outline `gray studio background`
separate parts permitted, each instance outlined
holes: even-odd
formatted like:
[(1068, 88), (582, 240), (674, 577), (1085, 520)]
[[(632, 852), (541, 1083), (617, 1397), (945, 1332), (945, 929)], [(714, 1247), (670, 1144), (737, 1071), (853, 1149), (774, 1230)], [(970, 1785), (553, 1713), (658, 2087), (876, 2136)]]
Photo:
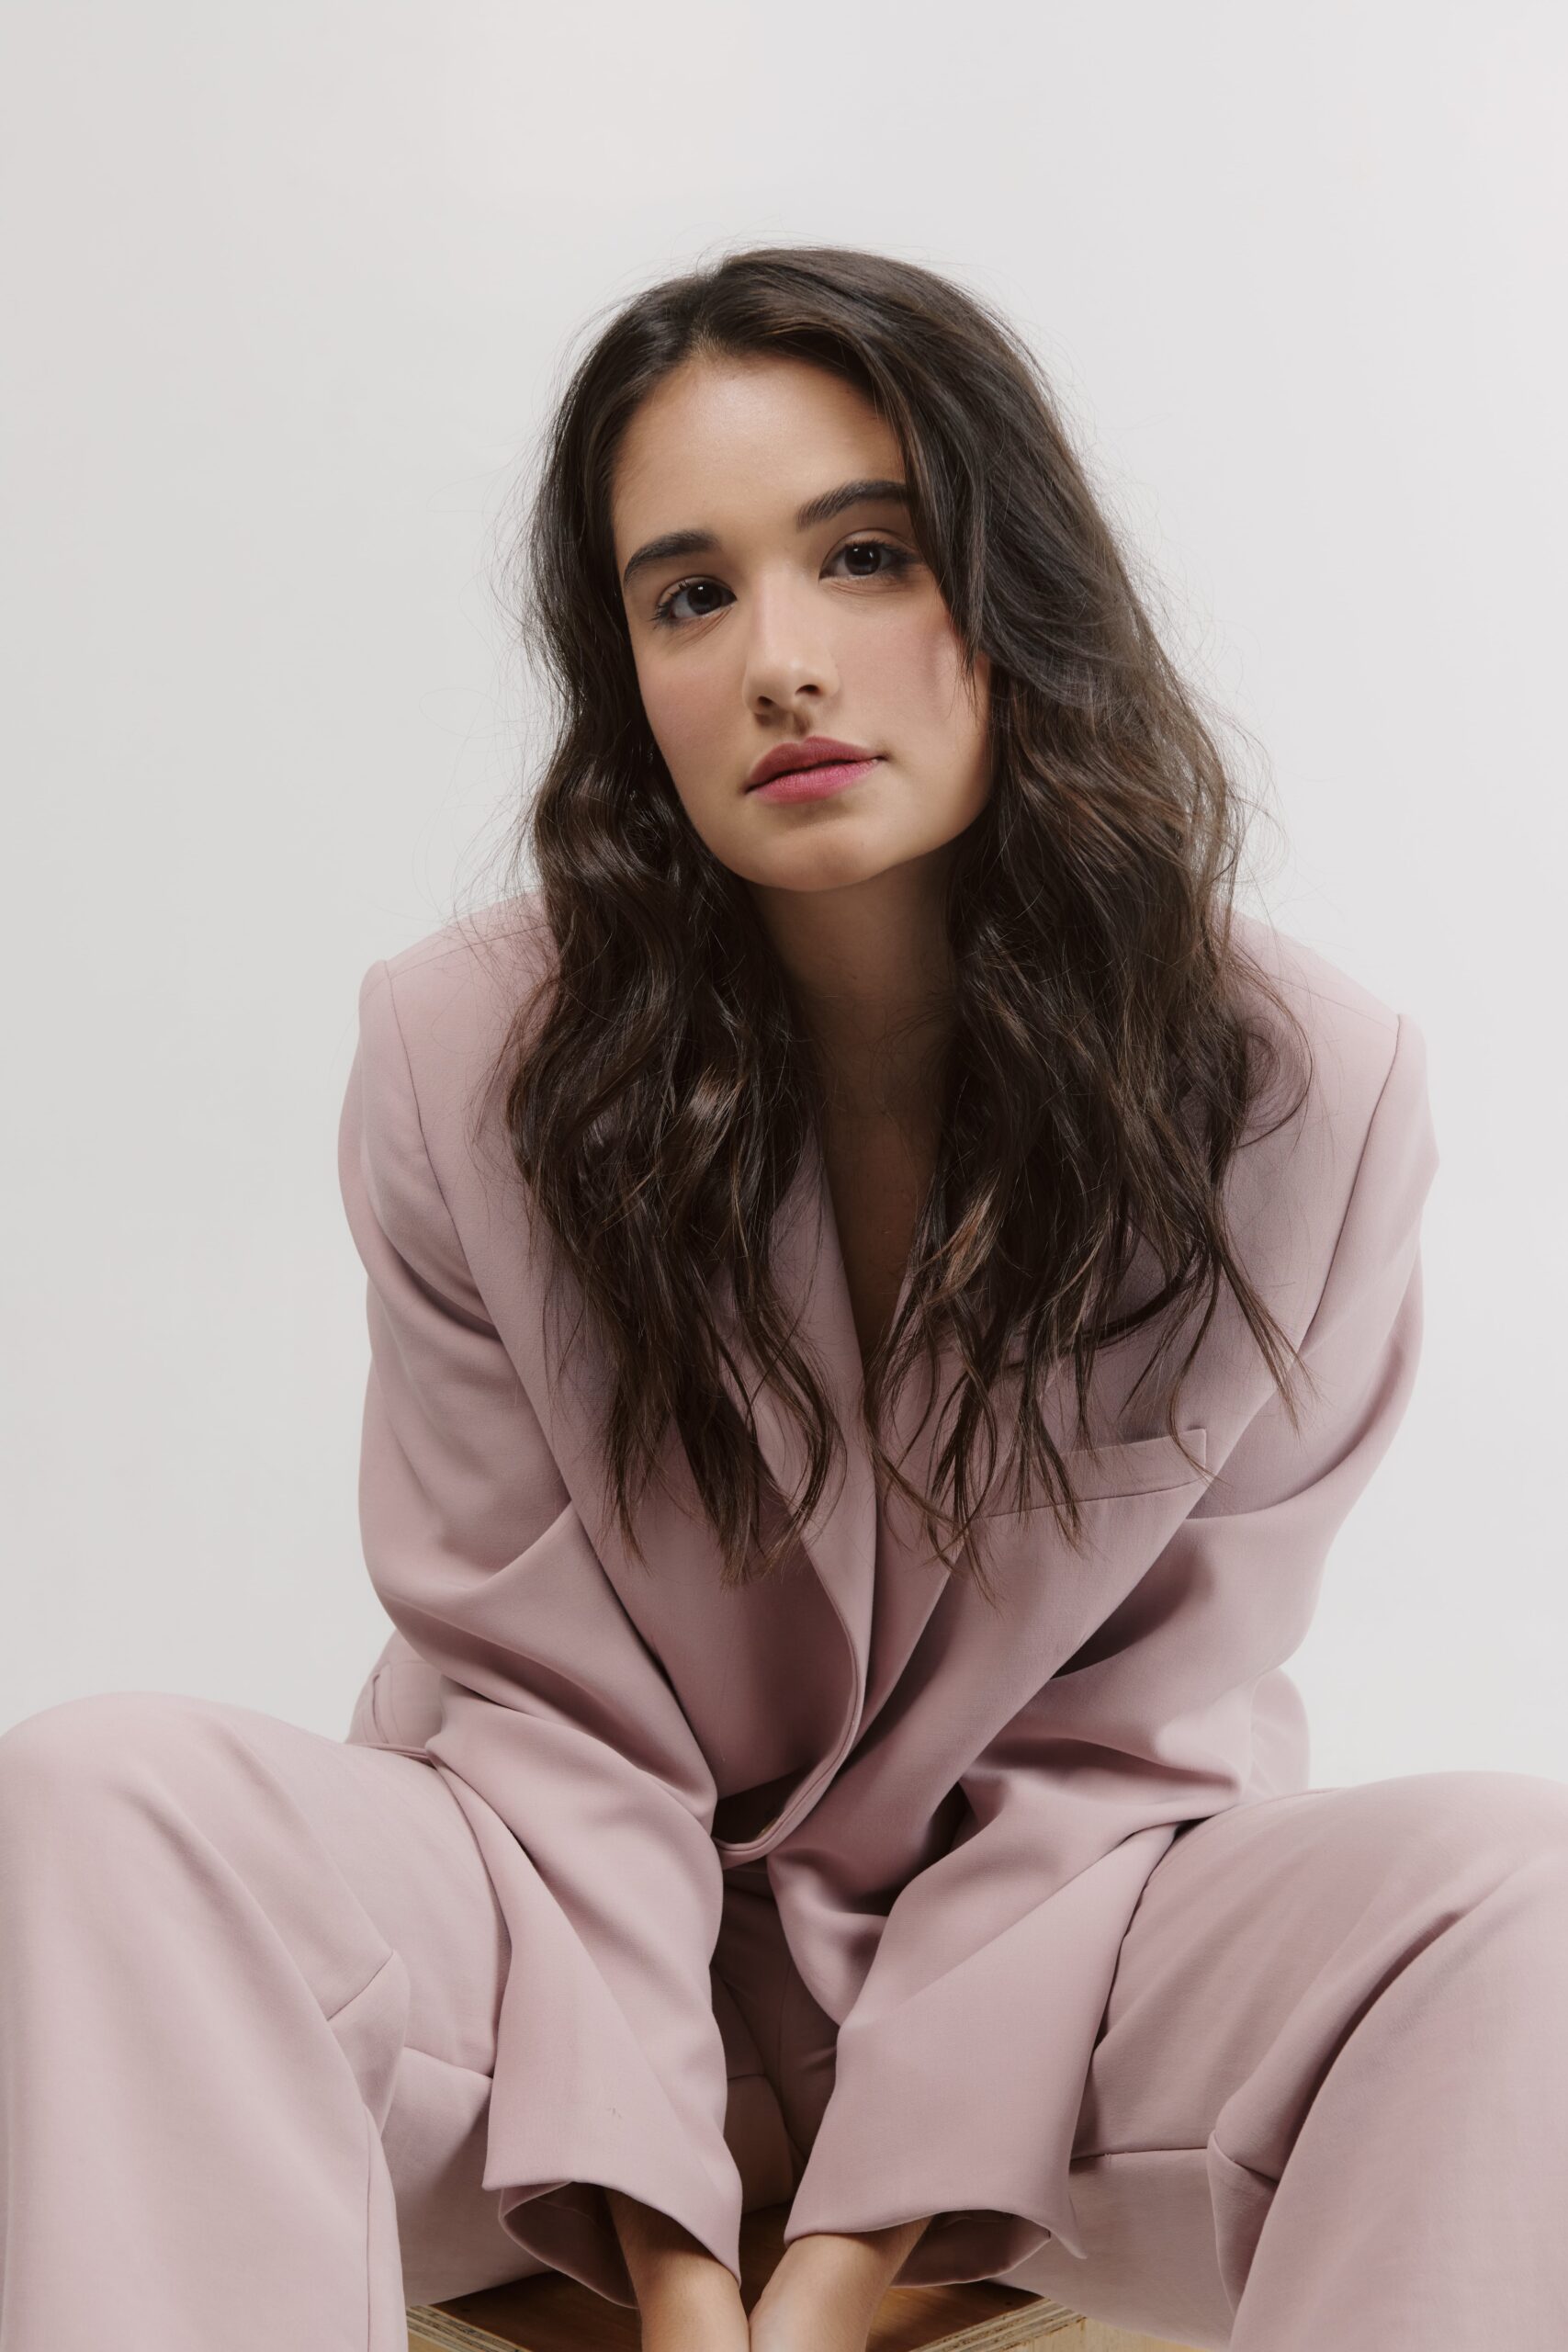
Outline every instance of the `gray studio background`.
[(868, 243), (953, 272), (1011, 312), (1043, 357), (1106, 499), (1156, 575), (1183, 657), (1263, 747), (1273, 823), (1254, 834), (1262, 907), (1422, 1024), (1443, 1162), (1427, 1213), (1426, 1357), (1405, 1428), (1335, 1547), (1315, 1625), (1292, 1666), (1313, 1717), (1318, 1783), (1477, 1765), (1568, 1776), (1561, 1662), (1568, 1638), (1562, 1480), (1568, 1263), (1564, 1235), (1562, 280), (1563, 17), (1544, 5), (1081, 6), (500, 6), (468, 0), (54, 6), (29, 0), (4, 22), (5, 504), (5, 1521), (0, 1725), (80, 1692), (160, 1688), (240, 1701), (336, 1736), (387, 1626), (361, 1565), (355, 1511), (365, 1287), (337, 1195), (333, 1144), (363, 970), (468, 904), (526, 771), (532, 701), (490, 595), (508, 501), (566, 359), (610, 303), (658, 275), (748, 240)]

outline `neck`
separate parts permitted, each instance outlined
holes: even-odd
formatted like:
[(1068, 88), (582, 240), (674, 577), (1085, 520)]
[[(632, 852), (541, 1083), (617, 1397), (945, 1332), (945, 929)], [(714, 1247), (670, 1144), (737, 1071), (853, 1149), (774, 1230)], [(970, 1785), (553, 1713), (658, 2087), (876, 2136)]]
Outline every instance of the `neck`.
[(816, 891), (785, 891), (755, 887), (753, 896), (817, 1054), (831, 1115), (842, 1118), (918, 1115), (931, 1107), (933, 1082), (953, 1027), (953, 976), (944, 910), (946, 860), (939, 857), (912, 862), (851, 887)]

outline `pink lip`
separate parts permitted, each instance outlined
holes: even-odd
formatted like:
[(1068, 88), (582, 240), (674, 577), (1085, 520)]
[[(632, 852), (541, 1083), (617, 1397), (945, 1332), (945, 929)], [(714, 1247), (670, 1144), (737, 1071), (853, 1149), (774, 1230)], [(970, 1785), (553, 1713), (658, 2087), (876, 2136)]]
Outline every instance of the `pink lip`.
[(840, 790), (868, 774), (879, 762), (879, 755), (868, 759), (787, 770), (762, 784), (751, 787), (748, 797), (761, 797), (777, 802), (795, 802), (827, 797)]

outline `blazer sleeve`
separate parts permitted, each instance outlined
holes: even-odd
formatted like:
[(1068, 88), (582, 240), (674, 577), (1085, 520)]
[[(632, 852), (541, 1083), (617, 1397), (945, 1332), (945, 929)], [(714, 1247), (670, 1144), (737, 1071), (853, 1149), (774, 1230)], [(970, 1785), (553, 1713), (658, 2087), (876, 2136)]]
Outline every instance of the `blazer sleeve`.
[(340, 1122), (338, 1170), (347, 1219), (367, 1272), (370, 1353), (358, 1487), (363, 1548), (372, 1583), (396, 1626), (440, 1675), (440, 1723), (424, 1746), (471, 1824), (504, 1913), (511, 1948), (501, 1995), (483, 2187), (502, 2190), (502, 2222), (527, 2252), (624, 2305), (636, 2301), (604, 2191), (613, 2186), (675, 2219), (738, 2277), (741, 2181), (724, 2133), (728, 2076), (708, 1973), (722, 1911), (722, 1869), (712, 1834), (715, 1787), (691, 1727), (593, 1553), (519, 1374), (478, 1291), (428, 1154), (388, 965), (378, 962), (361, 983), (358, 1038)]
[(961, 1776), (969, 1810), (953, 1846), (900, 1889), (854, 2003), (839, 2028), (834, 2086), (792, 2207), (785, 2238), (935, 2217), (897, 2276), (904, 2285), (988, 2278), (1017, 2266), (1051, 2233), (1083, 2256), (1067, 2177), (1083, 2093), (1121, 1943), (1148, 1875), (1184, 1824), (1213, 1814), (1258, 1790), (1256, 1685), (1296, 1649), (1309, 1625), (1331, 1540), (1387, 1450), (1412, 1392), (1423, 1320), (1418, 1224), (1437, 1163), (1420, 1030), (1402, 1015), (1326, 1277), (1302, 1345), (1320, 1392), (1293, 1432), (1276, 1391), (1252, 1418), (1197, 1505), (1134, 1589), (1063, 1669), (1044, 1684)]

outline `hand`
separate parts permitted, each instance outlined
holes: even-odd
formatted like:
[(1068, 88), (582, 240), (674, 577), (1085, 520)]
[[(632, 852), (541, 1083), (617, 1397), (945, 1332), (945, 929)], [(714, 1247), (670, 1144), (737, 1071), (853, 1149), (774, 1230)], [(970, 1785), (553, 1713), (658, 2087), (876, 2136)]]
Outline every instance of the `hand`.
[(639, 2299), (640, 2352), (749, 2352), (748, 2320), (738, 2282), (725, 2266), (715, 2263), (708, 2276), (671, 2284)]
[(873, 2321), (884, 2293), (930, 2221), (926, 2218), (865, 2233), (809, 2234), (789, 2244), (750, 2313), (750, 2352), (864, 2352)]
[(605, 2194), (637, 2299), (642, 2352), (749, 2352), (748, 2322), (739, 2283), (729, 2269), (671, 2217), (611, 2188)]

